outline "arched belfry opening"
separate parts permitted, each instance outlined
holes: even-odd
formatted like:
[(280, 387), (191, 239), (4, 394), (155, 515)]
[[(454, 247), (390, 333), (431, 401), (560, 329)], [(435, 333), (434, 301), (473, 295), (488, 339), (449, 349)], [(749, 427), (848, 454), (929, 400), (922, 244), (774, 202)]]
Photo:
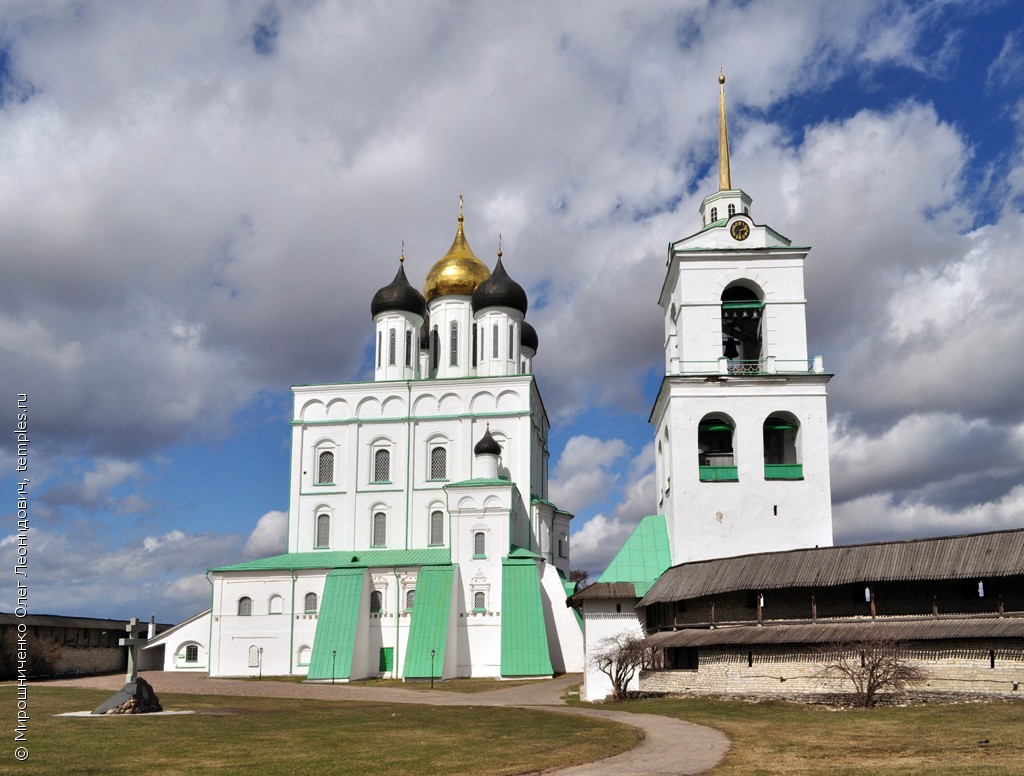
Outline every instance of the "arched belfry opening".
[(722, 331), (722, 354), (729, 362), (729, 372), (760, 372), (763, 352), (762, 338), (764, 303), (761, 294), (751, 286), (741, 282), (731, 285), (724, 290), (721, 297)]
[(763, 439), (765, 479), (802, 479), (803, 475), (799, 449), (799, 437), (800, 423), (791, 413), (780, 412), (771, 414), (763, 423)]
[(701, 481), (734, 481), (738, 479), (738, 474), (733, 443), (734, 424), (727, 416), (719, 414), (705, 416), (700, 422), (698, 428), (698, 457), (699, 473)]

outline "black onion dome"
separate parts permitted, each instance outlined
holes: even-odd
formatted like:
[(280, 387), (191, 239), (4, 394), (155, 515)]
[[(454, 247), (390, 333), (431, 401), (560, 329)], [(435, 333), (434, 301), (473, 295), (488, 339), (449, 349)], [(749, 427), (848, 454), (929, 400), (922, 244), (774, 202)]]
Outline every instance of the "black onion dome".
[(371, 316), (375, 317), (380, 313), (394, 311), (401, 311), (415, 314), (423, 318), (426, 313), (426, 303), (422, 294), (409, 284), (404, 271), (404, 264), (401, 264), (393, 281), (388, 285), (378, 290), (371, 301)]
[(525, 291), (520, 285), (510, 278), (504, 268), (500, 256), (491, 275), (476, 287), (472, 295), (472, 308), (474, 312), (493, 307), (505, 307), (515, 309), (525, 315), (527, 310), (528, 302)]
[(528, 322), (524, 320), (522, 323), (520, 343), (522, 348), (529, 348), (536, 354), (539, 342), (537, 333), (534, 327)]
[(474, 455), (483, 455), (487, 454), (494, 455), (500, 455), (502, 451), (502, 447), (494, 438), (491, 434), (488, 427), (480, 441), (474, 446)]

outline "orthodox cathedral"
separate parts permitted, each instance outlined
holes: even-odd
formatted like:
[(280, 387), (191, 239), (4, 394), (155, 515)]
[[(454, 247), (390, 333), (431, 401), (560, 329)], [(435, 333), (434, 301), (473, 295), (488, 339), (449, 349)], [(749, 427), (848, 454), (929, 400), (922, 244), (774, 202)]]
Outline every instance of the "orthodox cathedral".
[(567, 606), (570, 514), (548, 501), (548, 419), (532, 372), (539, 336), (525, 318), (528, 302), (524, 289), (505, 272), (500, 253), (492, 272), (476, 257), (466, 238), (461, 209), (451, 249), (428, 271), (422, 294), (407, 281), (403, 254), (393, 281), (377, 291), (370, 304), (376, 343), (373, 382), (295, 386), (287, 554), (211, 569), (212, 609), (161, 635), (167, 669), (208, 671), (211, 676), (299, 674), (318, 680), (344, 681), (363, 678), (540, 677), (583, 669), (583, 645), (580, 616)]

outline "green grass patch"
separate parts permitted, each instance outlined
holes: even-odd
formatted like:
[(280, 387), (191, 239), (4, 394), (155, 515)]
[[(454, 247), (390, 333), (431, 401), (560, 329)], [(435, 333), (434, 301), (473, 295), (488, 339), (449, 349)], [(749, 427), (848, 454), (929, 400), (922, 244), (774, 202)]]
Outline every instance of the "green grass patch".
[[(13, 760), (13, 742), (0, 757), (0, 772), (27, 774), (78, 774), (157, 773), (174, 775), (259, 773), (268, 775), (287, 774), (514, 774), (593, 761), (633, 747), (639, 737), (634, 729), (605, 721), (530, 710), (483, 707), (438, 707), (422, 705), (198, 695), (160, 694), (161, 703), (169, 710), (195, 710), (192, 715), (85, 718), (52, 716), (61, 713), (94, 708), (110, 695), (103, 691), (30, 685), (29, 689), (28, 762), (18, 763)], [(0, 687), (0, 715), (9, 720), (13, 731), (16, 706), (15, 686)]]
[(721, 765), (710, 772), (716, 775), (823, 774), (842, 776), (857, 774), (891, 774), (1024, 775), (1024, 701), (949, 704), (936, 703), (890, 708), (840, 710), (781, 701), (750, 702), (704, 698), (661, 698), (610, 704), (601, 707), (664, 715), (717, 728), (732, 738), (733, 747)]

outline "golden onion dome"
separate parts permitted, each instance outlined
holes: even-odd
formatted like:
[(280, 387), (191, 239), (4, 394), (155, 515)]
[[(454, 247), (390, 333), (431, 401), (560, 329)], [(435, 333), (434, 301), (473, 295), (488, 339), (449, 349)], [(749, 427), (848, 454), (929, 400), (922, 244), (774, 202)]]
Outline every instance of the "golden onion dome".
[(487, 268), (473, 252), (465, 237), (463, 227), (463, 217), (460, 211), (457, 232), (452, 244), (447, 253), (433, 265), (426, 277), (424, 288), (424, 296), (427, 302), (437, 297), (447, 295), (471, 295), (478, 285), (489, 277), (490, 272)]

